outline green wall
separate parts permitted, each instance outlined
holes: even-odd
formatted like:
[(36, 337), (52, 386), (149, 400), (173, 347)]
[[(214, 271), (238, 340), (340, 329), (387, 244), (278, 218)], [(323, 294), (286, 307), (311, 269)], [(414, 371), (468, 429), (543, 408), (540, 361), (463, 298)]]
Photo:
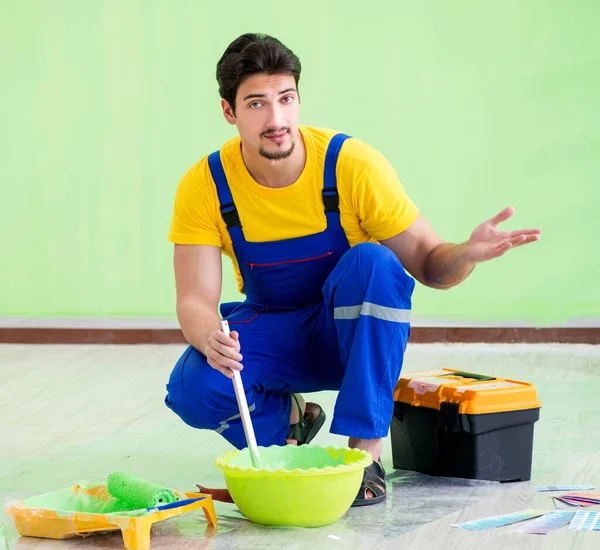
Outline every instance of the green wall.
[[(202, 156), (216, 148), (236, 131), (222, 120), (214, 72), (216, 62), (229, 42), (243, 32), (268, 32), (280, 38), (300, 56), (304, 69), (301, 81), (303, 123), (342, 129), (376, 146), (390, 159), (410, 194), (443, 237), (456, 241), (464, 240), (478, 223), (511, 203), (518, 212), (507, 228), (542, 227), (543, 240), (478, 268), (466, 283), (446, 293), (420, 288), (415, 293), (415, 314), (465, 321), (522, 321), (556, 325), (571, 319), (600, 317), (599, 221), (600, 149), (600, 2), (552, 0), (524, 1), (381, 1), (307, 0), (302, 2), (219, 0), (22, 1), (2, 2), (0, 21), (1, 90), (0, 179), (0, 316), (174, 316), (172, 248), (166, 239), (176, 185), (184, 172)], [(237, 297), (227, 261), (224, 300)]]

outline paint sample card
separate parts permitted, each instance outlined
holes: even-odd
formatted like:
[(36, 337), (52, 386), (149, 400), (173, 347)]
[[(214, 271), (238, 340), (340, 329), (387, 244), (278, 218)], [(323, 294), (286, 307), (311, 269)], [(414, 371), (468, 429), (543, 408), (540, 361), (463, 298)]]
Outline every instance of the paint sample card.
[(586, 531), (600, 531), (600, 513), (595, 511), (590, 511), (578, 510), (569, 525), (569, 530)]
[(566, 498), (572, 500), (577, 500), (585, 502), (589, 502), (595, 504), (600, 504), (600, 494), (596, 493), (585, 493), (573, 492), (557, 497), (562, 499)]
[(595, 490), (595, 486), (591, 485), (558, 485), (554, 486), (536, 486), (534, 490), (538, 492), (561, 491), (572, 491), (591, 490)]
[(454, 524), (451, 526), (461, 529), (477, 531), (486, 530), (509, 525), (542, 516), (548, 512), (545, 511), (528, 509), (524, 511), (481, 519), (464, 523)]
[(574, 506), (580, 506), (584, 507), (591, 506), (600, 505), (600, 494), (594, 493), (580, 493), (574, 492), (555, 497), (553, 498)]
[(539, 534), (544, 535), (569, 524), (575, 516), (576, 512), (566, 511), (554, 511), (524, 524), (513, 530), (511, 532), (526, 534)]
[(578, 505), (580, 504), (571, 504), (567, 503), (556, 497), (553, 497), (554, 503), (556, 508), (559, 509), (567, 509), (580, 506)]
[(594, 503), (578, 501), (579, 500), (574, 500), (566, 498), (557, 498), (556, 500), (562, 501), (562, 502), (574, 507), (586, 507), (595, 506), (596, 504)]

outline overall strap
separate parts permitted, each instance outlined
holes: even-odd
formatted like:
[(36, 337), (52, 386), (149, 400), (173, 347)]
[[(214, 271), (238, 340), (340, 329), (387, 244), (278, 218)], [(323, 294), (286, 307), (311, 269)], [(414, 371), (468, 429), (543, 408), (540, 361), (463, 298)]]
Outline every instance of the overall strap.
[(338, 132), (331, 140), (326, 153), (324, 167), (324, 182), (322, 194), (326, 214), (329, 222), (329, 214), (334, 213), (339, 214), (339, 197), (337, 189), (336, 167), (339, 154), (343, 144), (350, 136)]
[(234, 244), (244, 239), (242, 227), (237, 209), (233, 200), (220, 157), (220, 150), (209, 155), (208, 160), (210, 171), (216, 187), (220, 207), (220, 211)]

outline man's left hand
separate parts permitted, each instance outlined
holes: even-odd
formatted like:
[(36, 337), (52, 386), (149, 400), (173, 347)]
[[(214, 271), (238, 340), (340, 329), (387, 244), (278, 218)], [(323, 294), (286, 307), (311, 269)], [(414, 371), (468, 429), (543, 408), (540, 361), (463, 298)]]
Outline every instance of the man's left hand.
[(498, 227), (499, 224), (509, 219), (514, 213), (514, 208), (508, 207), (492, 218), (482, 223), (473, 231), (469, 240), (464, 244), (463, 252), (466, 258), (472, 262), (481, 262), (496, 258), (501, 256), (511, 249), (539, 240), (541, 233), (540, 229), (531, 229), (511, 231), (501, 231)]

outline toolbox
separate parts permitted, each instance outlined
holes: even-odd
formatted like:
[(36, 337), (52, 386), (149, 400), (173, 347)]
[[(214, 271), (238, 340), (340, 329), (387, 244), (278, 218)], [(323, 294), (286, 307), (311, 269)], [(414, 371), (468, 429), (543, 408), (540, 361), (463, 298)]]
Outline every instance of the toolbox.
[(400, 377), (394, 392), (394, 412), (390, 429), (394, 468), (412, 470), (431, 475), (499, 481), (524, 481), (530, 479), (533, 449), (534, 423), (538, 420), (541, 406), (534, 385), (524, 382), (445, 368), (437, 371), (417, 373)]

